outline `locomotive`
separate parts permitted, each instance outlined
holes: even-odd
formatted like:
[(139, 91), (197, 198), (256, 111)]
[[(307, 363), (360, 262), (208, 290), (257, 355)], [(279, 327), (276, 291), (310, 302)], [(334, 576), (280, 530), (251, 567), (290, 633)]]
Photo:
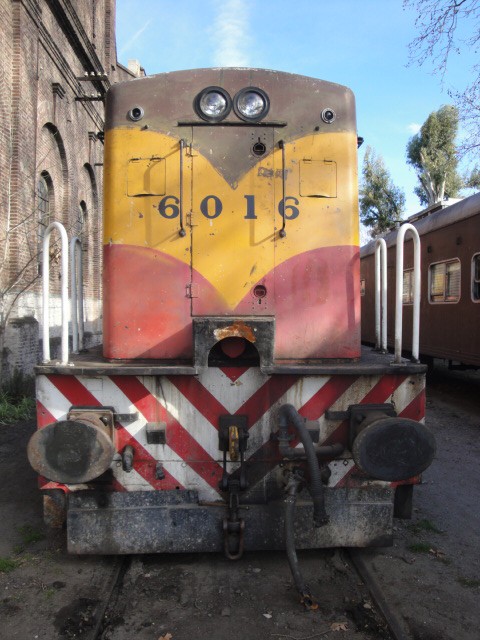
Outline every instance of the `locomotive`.
[(29, 443), (29, 460), (40, 475), (47, 521), (58, 524), (66, 520), (69, 552), (84, 554), (223, 551), (230, 559), (240, 558), (244, 550), (286, 549), (295, 568), (295, 548), (384, 545), (391, 544), (393, 513), (408, 515), (412, 487), (434, 456), (434, 439), (424, 424), (425, 366), (408, 360), (394, 366), (384, 354), (363, 353), (360, 342), (360, 274), (355, 105), (353, 93), (345, 86), (298, 75), (259, 69), (220, 68), (166, 73), (114, 85), (109, 91), (106, 104), (103, 301), (104, 350), (73, 357), (67, 363), (45, 362), (37, 367), (38, 429)]

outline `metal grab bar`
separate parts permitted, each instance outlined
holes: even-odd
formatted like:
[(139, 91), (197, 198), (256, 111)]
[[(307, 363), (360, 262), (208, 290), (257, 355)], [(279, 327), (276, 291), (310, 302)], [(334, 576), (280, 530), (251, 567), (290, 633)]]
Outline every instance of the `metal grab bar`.
[(285, 210), (286, 204), (285, 200), (286, 190), (286, 165), (285, 146), (285, 142), (281, 139), (278, 144), (281, 150), (282, 166), (282, 201), (283, 205), (282, 220), (282, 226), (279, 232), (279, 236), (282, 238), (286, 238), (286, 223)]
[(83, 298), (83, 278), (82, 247), (81, 240), (76, 236), (71, 239), (70, 244), (70, 273), (71, 295), (71, 310), (72, 332), (72, 349), (73, 353), (78, 353), (84, 346), (84, 321)]
[(43, 362), (47, 363), (51, 360), (50, 353), (49, 316), (49, 291), (50, 261), (49, 250), (51, 233), (55, 228), (59, 231), (61, 239), (61, 310), (62, 323), (61, 346), (61, 360), (62, 364), (68, 364), (68, 240), (66, 231), (64, 227), (61, 223), (54, 221), (46, 229), (43, 239), (42, 250), (42, 262), (43, 280), (42, 284), (43, 304)]
[(185, 237), (186, 233), (184, 228), (183, 213), (183, 177), (184, 171), (183, 162), (184, 156), (185, 140), (181, 139), (179, 144), (181, 145), (179, 150), (180, 154), (179, 173), (179, 227), (180, 225), (179, 234), (180, 237)]
[(378, 238), (375, 244), (375, 330), (376, 340), (375, 349), (384, 353), (387, 353), (387, 249), (385, 240), (382, 238)]
[(421, 281), (420, 264), (420, 238), (417, 230), (411, 223), (406, 223), (401, 226), (398, 232), (397, 239), (397, 247), (396, 252), (397, 256), (395, 314), (395, 355), (394, 364), (401, 364), (402, 342), (403, 286), (403, 258), (404, 242), (405, 236), (408, 231), (412, 232), (414, 244), (414, 268), (413, 275), (414, 279), (413, 296), (413, 316), (412, 339), (412, 359), (415, 363), (419, 361), (419, 333), (420, 311), (420, 285)]

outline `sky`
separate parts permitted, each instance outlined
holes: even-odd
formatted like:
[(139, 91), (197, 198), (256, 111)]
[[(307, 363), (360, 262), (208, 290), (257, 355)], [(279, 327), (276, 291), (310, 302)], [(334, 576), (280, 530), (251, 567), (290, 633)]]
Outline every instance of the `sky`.
[[(359, 151), (359, 174), (367, 144), (382, 157), (395, 185), (403, 189), (406, 196), (405, 217), (421, 210), (420, 202), (414, 192), (417, 181), (414, 170), (406, 164), (406, 145), (432, 111), (452, 102), (447, 91), (461, 89), (470, 82), (472, 66), (477, 62), (475, 52), (463, 46), (461, 53), (452, 57), (443, 79), (433, 73), (433, 65), (418, 66), (409, 64), (408, 45), (416, 35), (415, 12), (402, 6), (401, 0), (266, 0), (117, 0), (117, 58), (125, 66), (131, 58), (138, 60), (148, 75), (182, 69), (224, 66), (240, 66), (264, 68), (297, 73), (349, 86), (356, 95), (358, 134), (366, 140)], [(467, 170), (472, 167), (465, 162), (459, 169)]]

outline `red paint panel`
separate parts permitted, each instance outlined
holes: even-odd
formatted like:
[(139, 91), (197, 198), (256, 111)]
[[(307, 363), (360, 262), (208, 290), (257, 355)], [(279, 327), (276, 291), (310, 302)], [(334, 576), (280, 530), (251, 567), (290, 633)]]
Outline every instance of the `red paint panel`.
[(276, 267), (274, 274), (276, 328), (275, 355), (277, 359), (340, 358), (358, 358), (360, 354), (360, 335), (359, 252), (358, 247), (339, 246), (318, 249), (300, 254)]
[[(276, 320), (275, 359), (356, 358), (360, 356), (360, 335), (359, 258), (358, 247), (343, 246), (321, 248), (299, 254), (279, 265), (255, 284), (236, 308), (230, 310), (212, 284), (181, 261), (153, 249), (124, 245), (107, 245), (104, 249), (104, 356), (113, 359), (192, 359), (192, 334), (191, 301), (186, 291), (193, 275), (196, 283), (202, 285), (195, 294), (195, 315), (250, 316), (274, 315)], [(258, 283), (266, 287), (267, 295), (260, 300), (252, 294)]]
[(191, 281), (189, 266), (162, 253), (146, 248), (121, 245), (105, 245), (104, 250), (104, 321), (103, 325), (104, 339), (104, 355), (110, 359), (160, 358), (192, 358), (191, 301), (187, 296), (186, 287)]

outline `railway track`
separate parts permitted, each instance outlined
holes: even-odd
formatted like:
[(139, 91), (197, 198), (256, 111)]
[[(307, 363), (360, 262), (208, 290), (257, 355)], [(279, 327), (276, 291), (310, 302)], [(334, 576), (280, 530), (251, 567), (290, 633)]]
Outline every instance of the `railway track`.
[[(236, 620), (238, 613), (237, 604), (243, 600), (252, 602), (251, 609), (254, 614), (258, 591), (263, 592), (265, 600), (272, 603), (267, 593), (270, 582), (266, 567), (256, 567), (261, 554), (252, 554), (254, 563), (248, 564), (249, 556), (240, 563), (228, 563), (218, 556), (193, 557), (171, 556), (174, 565), (170, 567), (168, 557), (126, 556), (113, 560), (97, 605), (91, 616), (92, 624), (76, 636), (65, 635), (61, 637), (80, 637), (84, 640), (123, 640), (132, 636), (132, 631), (136, 630), (138, 638), (169, 638), (169, 632), (173, 640), (194, 638), (195, 617), (199, 629), (213, 629), (207, 637), (223, 639), (225, 623), (238, 631)], [(362, 550), (345, 550), (332, 555), (323, 551), (302, 553), (302, 564), (312, 564), (317, 553), (326, 569), (332, 571), (339, 583), (337, 596), (322, 600), (322, 586), (315, 585), (315, 593), (320, 599), (318, 612), (306, 612), (298, 602), (294, 588), (286, 592), (286, 599), (278, 593), (277, 605), (283, 601), (284, 610), (281, 616), (271, 603), (267, 605), (259, 618), (259, 627), (267, 623), (266, 631), (259, 629), (257, 634), (245, 626), (244, 635), (234, 635), (229, 631), (229, 638), (280, 638), (302, 640), (318, 637), (338, 638), (336, 631), (343, 631), (342, 640), (351, 636), (357, 639), (411, 640), (411, 636), (405, 631), (401, 618), (384, 596)], [(188, 576), (197, 571), (205, 577), (205, 590), (194, 595), (187, 586)], [(164, 602), (155, 614), (155, 619), (141, 620), (143, 613), (151, 607), (152, 602)], [(282, 553), (267, 554), (274, 565), (282, 564)], [(254, 585), (254, 599), (248, 596), (249, 583)], [(343, 599), (340, 594), (357, 592), (357, 601), (349, 595)], [(178, 573), (178, 584), (174, 588), (170, 579)], [(284, 591), (289, 577), (285, 572), (282, 582)], [(241, 591), (242, 573), (245, 577), (245, 591)], [(268, 623), (275, 619), (277, 623), (268, 629)], [(208, 569), (209, 560), (213, 566), (213, 571)], [(232, 575), (228, 577), (229, 567), (233, 568)], [(341, 609), (348, 613), (342, 618)], [(292, 623), (296, 618), (301, 624)], [(145, 586), (151, 580), (153, 584)]]

